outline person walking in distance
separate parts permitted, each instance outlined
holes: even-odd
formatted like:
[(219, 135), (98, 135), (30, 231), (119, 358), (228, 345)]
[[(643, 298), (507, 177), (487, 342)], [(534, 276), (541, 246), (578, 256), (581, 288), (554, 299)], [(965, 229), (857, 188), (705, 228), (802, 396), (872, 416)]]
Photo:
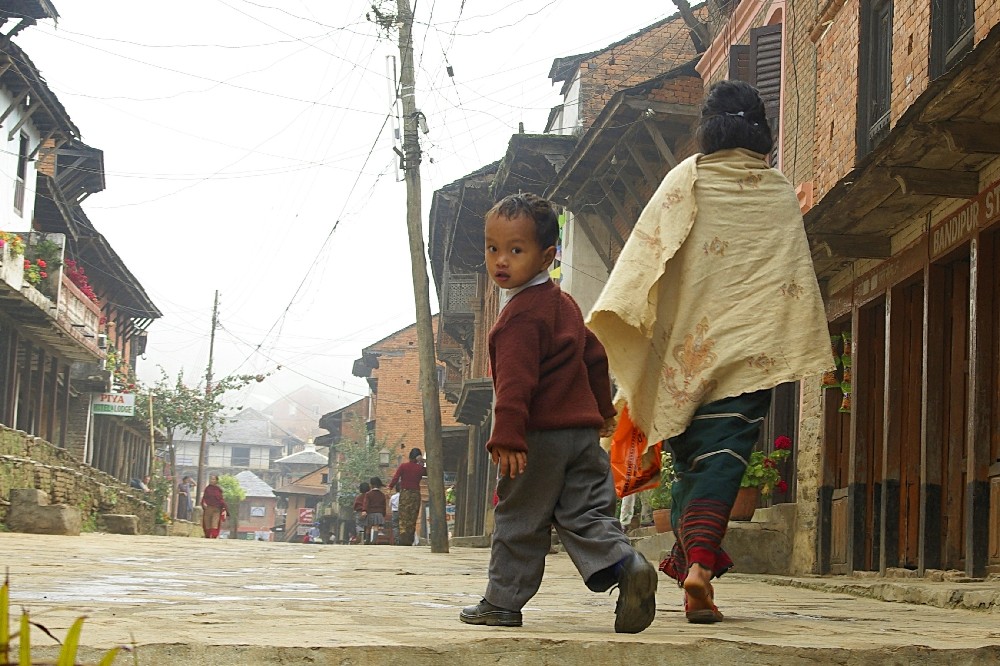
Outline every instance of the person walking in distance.
[(387, 498), (382, 489), (383, 485), (379, 477), (372, 477), (369, 481), (370, 489), (364, 496), (362, 508), (362, 518), (365, 523), (366, 544), (376, 544), (377, 537), (383, 533), (385, 515), (387, 507)]
[(228, 512), (228, 508), (224, 499), (223, 491), (219, 483), (219, 476), (214, 474), (209, 476), (209, 483), (205, 488), (202, 494), (201, 505), (203, 509), (203, 515), (202, 524), (205, 538), (218, 538), (221, 526), (225, 520)]
[(585, 328), (579, 306), (548, 277), (558, 241), (558, 217), (549, 202), (531, 193), (505, 197), (487, 213), (485, 221), (485, 249), (487, 272), (501, 290), (501, 311), (488, 339), (490, 367), (495, 390), (494, 425), (487, 447), (499, 473), (488, 582), (482, 601), (461, 611), (459, 619), (464, 623), (493, 626), (522, 626), (522, 607), (535, 595), (541, 583), (550, 542), (550, 525), (554, 526), (565, 549), (590, 590), (601, 593), (618, 585), (615, 630), (620, 633), (637, 633), (648, 627), (654, 619), (657, 575), (651, 564), (631, 546), (614, 515), (615, 495), (608, 454), (600, 447), (599, 434), (611, 434), (615, 424), (607, 359), (601, 343)]
[(426, 476), (427, 472), (422, 452), (419, 448), (414, 448), (409, 451), (408, 461), (400, 464), (389, 483), (389, 487), (394, 487), (398, 484), (400, 488), (399, 507), (399, 544), (406, 546), (413, 545), (417, 519), (419, 514), (421, 503), (420, 487), (421, 479)]
[(355, 535), (352, 541), (358, 544), (363, 544), (365, 541), (365, 520), (362, 515), (364, 508), (364, 503), (365, 495), (370, 491), (370, 486), (368, 482), (361, 482), (358, 487), (359, 492), (356, 496), (353, 503), (353, 510), (355, 526)]

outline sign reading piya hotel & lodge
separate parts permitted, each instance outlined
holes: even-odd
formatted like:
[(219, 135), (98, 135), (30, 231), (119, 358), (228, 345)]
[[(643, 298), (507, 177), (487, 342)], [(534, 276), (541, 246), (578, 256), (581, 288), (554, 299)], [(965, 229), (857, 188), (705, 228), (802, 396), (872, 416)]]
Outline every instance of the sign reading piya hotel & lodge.
[(997, 181), (981, 192), (976, 197), (932, 227), (930, 233), (930, 253), (932, 261), (970, 238), (978, 229), (982, 229), (1000, 220), (1000, 181)]
[(135, 394), (111, 393), (103, 393), (101, 394), (93, 394), (92, 405), (92, 414), (97, 415), (134, 416), (135, 402)]

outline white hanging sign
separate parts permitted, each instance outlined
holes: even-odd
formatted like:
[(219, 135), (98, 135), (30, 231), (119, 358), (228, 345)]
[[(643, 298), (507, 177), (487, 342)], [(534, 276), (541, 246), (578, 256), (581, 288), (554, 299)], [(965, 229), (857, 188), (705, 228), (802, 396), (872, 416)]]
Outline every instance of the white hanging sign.
[(135, 394), (129, 393), (103, 393), (101, 394), (93, 394), (92, 407), (92, 414), (97, 415), (134, 416), (135, 404)]

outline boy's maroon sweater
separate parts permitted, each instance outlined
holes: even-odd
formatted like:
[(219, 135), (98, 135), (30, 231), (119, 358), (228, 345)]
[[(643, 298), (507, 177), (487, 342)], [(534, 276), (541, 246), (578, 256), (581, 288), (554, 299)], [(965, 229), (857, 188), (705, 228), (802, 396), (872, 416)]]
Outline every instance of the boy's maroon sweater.
[(597, 428), (616, 413), (612, 403), (608, 362), (603, 346), (585, 326), (579, 306), (553, 282), (549, 281), (516, 294), (504, 308), (489, 335), (490, 367), (496, 394), (493, 432), (486, 449), (499, 446), (515, 450), (527, 451), (526, 435), (527, 431), (572, 428)]

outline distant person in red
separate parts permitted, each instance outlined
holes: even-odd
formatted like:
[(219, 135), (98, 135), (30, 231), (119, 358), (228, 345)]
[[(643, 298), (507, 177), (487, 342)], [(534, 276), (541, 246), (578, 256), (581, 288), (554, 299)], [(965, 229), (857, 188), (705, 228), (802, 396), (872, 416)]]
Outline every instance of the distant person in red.
[(413, 448), (409, 453), (409, 462), (401, 463), (389, 483), (389, 487), (395, 487), (398, 482), (400, 488), (399, 505), (399, 545), (409, 546), (413, 545), (417, 519), (421, 503), (420, 484), (422, 477), (427, 475), (422, 452), (419, 448)]
[(203, 491), (201, 502), (203, 509), (203, 517), (202, 524), (205, 538), (218, 538), (221, 525), (225, 518), (228, 510), (219, 481), (218, 475), (210, 475), (209, 484)]
[(387, 502), (387, 498), (382, 489), (383, 485), (379, 477), (373, 477), (369, 480), (370, 490), (364, 495), (362, 516), (365, 520), (367, 544), (376, 544), (379, 536), (383, 534)]
[(352, 539), (351, 543), (363, 543), (365, 540), (365, 521), (362, 516), (365, 495), (370, 491), (370, 486), (368, 482), (361, 482), (359, 485), (359, 494), (354, 498), (353, 509), (356, 534)]

